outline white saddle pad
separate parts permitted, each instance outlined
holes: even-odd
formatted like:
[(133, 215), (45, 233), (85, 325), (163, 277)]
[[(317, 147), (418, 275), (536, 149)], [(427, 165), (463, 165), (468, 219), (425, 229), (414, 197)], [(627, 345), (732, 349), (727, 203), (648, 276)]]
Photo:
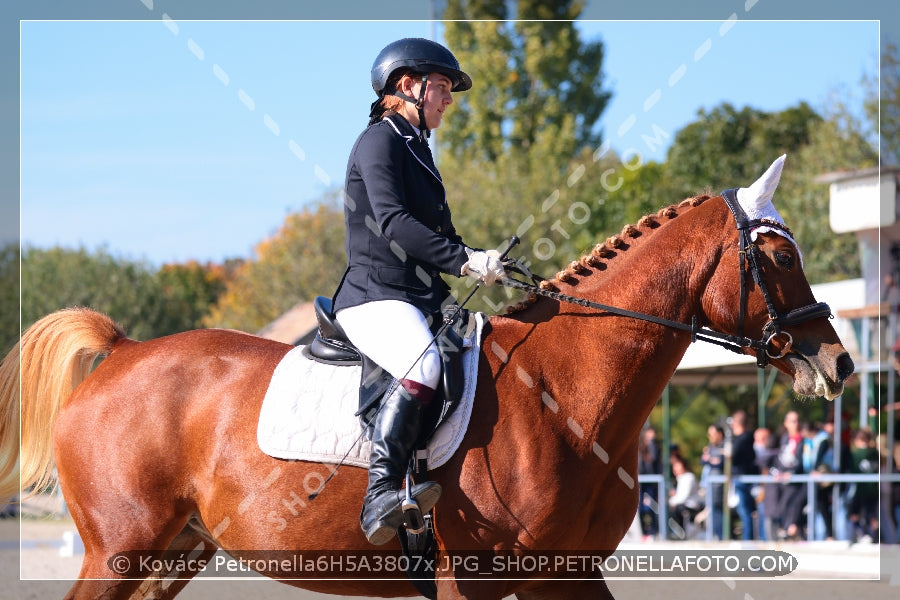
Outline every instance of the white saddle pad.
[[(347, 454), (343, 463), (368, 468), (371, 449), (371, 441), (362, 435), (363, 429), (358, 417), (354, 416), (359, 406), (360, 366), (332, 366), (309, 359), (302, 352), (303, 347), (296, 347), (285, 355), (274, 371), (261, 408), (257, 432), (258, 443), (262, 451), (273, 457), (336, 464)], [(427, 448), (427, 465), (430, 470), (447, 462), (459, 445), (469, 423), (476, 386), (480, 344), (483, 326), (483, 314), (474, 312), (475, 327), (464, 341), (463, 360), (465, 379), (463, 394), (456, 409), (434, 434)]]

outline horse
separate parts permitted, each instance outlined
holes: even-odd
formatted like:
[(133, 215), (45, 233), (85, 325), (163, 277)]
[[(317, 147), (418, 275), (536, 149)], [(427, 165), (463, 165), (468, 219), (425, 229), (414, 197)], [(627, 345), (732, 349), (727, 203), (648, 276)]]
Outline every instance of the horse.
[[(707, 331), (789, 375), (797, 395), (836, 398), (855, 367), (829, 321), (827, 305), (816, 304), (791, 233), (775, 218), (740, 215), (732, 193), (699, 195), (666, 207), (626, 227), (547, 280), (509, 314), (490, 316), (485, 327), (473, 413), (460, 447), (446, 464), (428, 473), (444, 490), (433, 512), (437, 598), (495, 600), (514, 594), (518, 599), (612, 598), (597, 562), (578, 563), (562, 577), (507, 570), (509, 557), (587, 555), (610, 556), (630, 528), (638, 506), (637, 449), (640, 431), (691, 342)], [(313, 502), (309, 498), (331, 472), (330, 465), (275, 459), (259, 451), (255, 424), (270, 375), (291, 346), (231, 330), (194, 330), (143, 342), (132, 340), (107, 316), (86, 308), (69, 308), (48, 315), (30, 326), (0, 367), (0, 416), (3, 456), (19, 457), (20, 479), (7, 467), (1, 493), (47, 485), (54, 461), (64, 496), (84, 544), (84, 562), (67, 598), (173, 598), (222, 548), (238, 561), (250, 551), (330, 554), (332, 563), (371, 551), (357, 523), (366, 480), (364, 468), (342, 466)], [(303, 564), (282, 566), (247, 559), (239, 563), (291, 585), (325, 593), (387, 597), (415, 596), (417, 591), (405, 577), (358, 577), (344, 569), (337, 578), (305, 577)], [(486, 577), (473, 577), (465, 554), (499, 557), (501, 569)], [(772, 179), (770, 174), (740, 193), (771, 200)], [(136, 551), (150, 556), (151, 575), (128, 563)], [(21, 444), (12, 418), (21, 412)], [(397, 538), (385, 550), (399, 555)]]

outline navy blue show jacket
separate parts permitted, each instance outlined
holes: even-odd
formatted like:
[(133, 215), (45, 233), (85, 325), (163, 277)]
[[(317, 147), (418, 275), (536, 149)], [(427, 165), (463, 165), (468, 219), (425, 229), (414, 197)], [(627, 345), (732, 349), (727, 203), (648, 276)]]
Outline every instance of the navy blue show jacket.
[(427, 144), (419, 139), (417, 130), (402, 116), (393, 114), (366, 128), (356, 141), (349, 158), (344, 192), (347, 268), (334, 296), (334, 311), (372, 301), (393, 299), (409, 302), (427, 314), (438, 312), (449, 293), (449, 287), (440, 276), (442, 272), (458, 276), (467, 256), (463, 242), (453, 226), (443, 184)]

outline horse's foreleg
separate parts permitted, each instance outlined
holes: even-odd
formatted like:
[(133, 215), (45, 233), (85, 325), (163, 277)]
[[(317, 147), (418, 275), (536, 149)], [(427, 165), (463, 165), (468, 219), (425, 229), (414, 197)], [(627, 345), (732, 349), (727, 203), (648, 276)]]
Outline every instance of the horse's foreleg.
[[(142, 580), (140, 578), (144, 573), (128, 579), (114, 579), (110, 569), (124, 569), (125, 562), (116, 562), (116, 555), (104, 561), (101, 556), (99, 561), (95, 555), (86, 554), (79, 580), (67, 595), (66, 599), (79, 600), (83, 598), (90, 598), (142, 600), (148, 599), (159, 600), (172, 600), (214, 555), (218, 548), (206, 538), (189, 526), (185, 526), (181, 533), (170, 543), (167, 550), (159, 563), (150, 563), (165, 565)], [(138, 558), (127, 553), (120, 556), (133, 560)]]
[(499, 579), (480, 579), (476, 580), (468, 579), (458, 579), (445, 575), (437, 578), (437, 600), (499, 600), (507, 596), (508, 592), (506, 583)]
[(86, 551), (79, 578), (66, 595), (63, 600), (80, 600), (95, 599), (124, 600), (130, 598), (135, 589), (141, 584), (140, 580), (130, 579), (112, 578), (104, 560), (93, 553)]
[[(127, 600), (133, 598), (144, 598), (145, 594), (138, 594), (138, 590), (149, 577), (154, 577), (159, 565), (167, 564), (165, 559), (171, 559), (167, 549), (173, 549), (187, 555), (201, 540), (183, 535), (189, 515), (179, 517), (161, 512), (140, 521), (127, 521), (127, 517), (101, 520), (95, 511), (87, 514), (76, 501), (71, 505), (73, 517), (84, 542), (85, 554), (78, 580), (66, 596), (66, 600)], [(107, 514), (124, 515), (127, 511), (111, 502)], [(176, 580), (159, 581), (159, 586), (170, 585), (181, 589)], [(165, 596), (145, 596), (151, 598), (172, 598), (173, 593)], [(211, 546), (211, 553), (215, 553), (215, 546)], [(179, 544), (173, 547), (174, 539)]]
[(80, 580), (75, 583), (63, 600), (99, 599), (117, 599), (128, 598), (132, 592), (140, 583), (140, 581), (124, 580)]
[(184, 557), (183, 561), (175, 560), (169, 564), (173, 567), (169, 570), (159, 570), (145, 580), (133, 594), (130, 600), (142, 600), (146, 599), (163, 600), (171, 600), (186, 586), (193, 577), (200, 573), (218, 549), (208, 538), (201, 535), (189, 525), (171, 542), (165, 556), (175, 559), (179, 557)]

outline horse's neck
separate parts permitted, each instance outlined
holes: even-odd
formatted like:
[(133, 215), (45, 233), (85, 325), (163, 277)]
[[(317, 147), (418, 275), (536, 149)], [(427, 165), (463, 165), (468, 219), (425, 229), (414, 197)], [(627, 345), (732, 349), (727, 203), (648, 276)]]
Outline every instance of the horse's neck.
[[(596, 309), (542, 299), (522, 313), (507, 344), (520, 335), (523, 355), (538, 363), (519, 367), (526, 371), (539, 371), (545, 392), (578, 423), (587, 444), (606, 427), (638, 431), (673, 373), (690, 342), (689, 333), (633, 318), (610, 315)], [(711, 253), (707, 236), (696, 228), (694, 209), (686, 208), (678, 217), (632, 237), (624, 236), (606, 246), (615, 246), (602, 261), (583, 261), (552, 282), (562, 293), (633, 311), (677, 321), (689, 323), (691, 315), (701, 313), (702, 292), (714, 269), (715, 260), (703, 258)]]

